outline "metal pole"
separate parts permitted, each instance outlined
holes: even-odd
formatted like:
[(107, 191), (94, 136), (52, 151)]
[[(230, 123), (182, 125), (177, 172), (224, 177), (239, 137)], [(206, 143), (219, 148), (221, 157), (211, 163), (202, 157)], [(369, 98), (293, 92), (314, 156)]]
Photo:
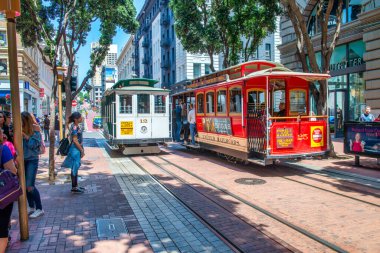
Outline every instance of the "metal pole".
[(18, 168), (18, 175), (21, 187), (24, 194), (19, 197), (18, 204), (19, 214), (20, 232), (20, 236), (21, 240), (28, 240), (29, 238), (28, 218), (26, 200), (26, 195), (25, 172), (24, 168), (22, 136), (22, 127), (20, 107), (19, 81), (18, 76), (18, 56), (17, 51), (16, 28), (15, 18), (11, 18), (7, 17), (7, 26), (8, 48), (8, 56), (9, 60), (11, 101), (12, 109), (14, 132), (14, 144), (18, 154), (17, 158)]
[(59, 113), (59, 122), (60, 140), (64, 139), (63, 138), (63, 124), (62, 105), (62, 91), (61, 89), (62, 85), (62, 81), (59, 76), (58, 79), (58, 97), (59, 103), (58, 107)]

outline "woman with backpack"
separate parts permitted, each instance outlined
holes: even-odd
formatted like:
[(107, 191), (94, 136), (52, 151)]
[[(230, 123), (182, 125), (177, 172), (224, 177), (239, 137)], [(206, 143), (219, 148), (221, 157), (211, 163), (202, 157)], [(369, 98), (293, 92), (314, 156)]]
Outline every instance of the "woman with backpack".
[[(5, 250), (8, 244), (9, 227), (13, 206), (13, 202), (12, 202), (2, 209), (0, 209), (0, 252), (5, 252)], [(15, 175), (17, 175), (17, 171), (13, 158), (12, 154), (9, 148), (2, 143), (2, 138), (0, 138), (0, 172), (4, 172), (2, 171), (7, 170), (9, 171)]]
[(83, 139), (83, 131), (79, 124), (83, 121), (82, 115), (78, 112), (74, 112), (69, 118), (68, 124), (71, 124), (69, 128), (69, 132), (70, 146), (69, 151), (66, 158), (63, 163), (62, 167), (71, 168), (71, 174), (72, 186), (71, 193), (84, 193), (84, 188), (78, 186), (78, 171), (81, 164), (81, 160), (84, 156), (84, 149), (82, 145)]
[(35, 182), (38, 168), (39, 159), (41, 143), (42, 142), (41, 129), (39, 125), (35, 123), (33, 116), (28, 112), (24, 112), (21, 114), (22, 122), (23, 146), (24, 152), (24, 162), (26, 182), (28, 205), (29, 203), (29, 218), (36, 218), (42, 216), (44, 213), (39, 192), (35, 186)]

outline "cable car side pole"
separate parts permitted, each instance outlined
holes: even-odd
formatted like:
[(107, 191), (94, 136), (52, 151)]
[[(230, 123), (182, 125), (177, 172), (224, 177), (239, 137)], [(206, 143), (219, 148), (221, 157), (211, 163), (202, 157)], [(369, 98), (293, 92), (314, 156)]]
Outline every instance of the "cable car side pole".
[(269, 97), (269, 78), (270, 77), (266, 76), (266, 89), (267, 93), (266, 114), (266, 154), (267, 152), (266, 156), (270, 155), (269, 154), (269, 148), (270, 150), (269, 143), (269, 126), (270, 128), (269, 119), (269, 102), (270, 104)]

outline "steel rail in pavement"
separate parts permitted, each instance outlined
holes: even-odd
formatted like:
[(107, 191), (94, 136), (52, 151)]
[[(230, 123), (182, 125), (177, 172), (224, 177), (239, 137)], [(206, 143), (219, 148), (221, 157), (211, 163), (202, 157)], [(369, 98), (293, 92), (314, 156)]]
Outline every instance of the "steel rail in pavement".
[[(246, 200), (231, 192), (226, 189), (222, 188), (207, 180), (178, 165), (173, 163), (166, 159), (159, 156), (155, 156), (173, 166), (211, 186), (232, 197), (247, 205), (281, 223), (293, 229), (311, 239), (318, 242), (323, 245), (337, 252), (344, 253), (349, 252), (336, 245), (310, 232), (298, 226), (293, 224), (288, 221), (269, 211), (253, 203)], [(152, 163), (166, 171), (161, 165), (153, 161), (148, 158)], [(177, 178), (179, 176), (174, 176)]]

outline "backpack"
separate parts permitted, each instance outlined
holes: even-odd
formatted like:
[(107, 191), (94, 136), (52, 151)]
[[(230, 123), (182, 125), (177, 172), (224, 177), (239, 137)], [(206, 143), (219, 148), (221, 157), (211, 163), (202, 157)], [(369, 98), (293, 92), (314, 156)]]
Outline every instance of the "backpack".
[(60, 141), (59, 146), (59, 147), (57, 151), (57, 155), (66, 156), (67, 156), (68, 153), (70, 148), (71, 144), (68, 138), (64, 138)]

